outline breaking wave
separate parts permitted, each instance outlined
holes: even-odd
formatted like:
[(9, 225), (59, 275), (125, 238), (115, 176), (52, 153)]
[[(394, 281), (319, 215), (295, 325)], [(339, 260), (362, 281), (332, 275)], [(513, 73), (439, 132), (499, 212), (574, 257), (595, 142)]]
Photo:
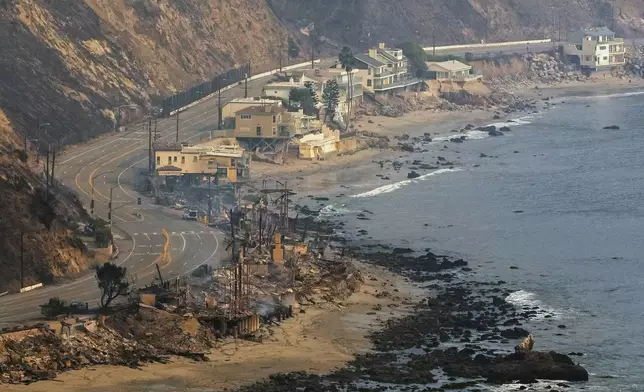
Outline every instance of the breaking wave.
[(322, 208), (319, 212), (319, 216), (323, 217), (336, 216), (342, 216), (354, 212), (354, 211), (347, 209), (343, 203), (341, 206), (336, 206), (332, 204), (329, 204)]
[(404, 187), (424, 180), (430, 177), (435, 175), (453, 172), (461, 171), (462, 170), (457, 168), (455, 169), (440, 169), (430, 173), (425, 174), (416, 178), (401, 181), (391, 184), (382, 186), (367, 192), (362, 193), (350, 196), (353, 198), (359, 198), (374, 197), (383, 194), (392, 192)]
[(546, 305), (538, 299), (535, 293), (523, 290), (520, 290), (509, 294), (505, 301), (519, 308), (527, 307), (532, 308), (538, 308), (535, 319), (539, 320), (544, 319), (546, 315), (551, 315), (555, 319), (561, 318), (563, 312), (559, 310)]

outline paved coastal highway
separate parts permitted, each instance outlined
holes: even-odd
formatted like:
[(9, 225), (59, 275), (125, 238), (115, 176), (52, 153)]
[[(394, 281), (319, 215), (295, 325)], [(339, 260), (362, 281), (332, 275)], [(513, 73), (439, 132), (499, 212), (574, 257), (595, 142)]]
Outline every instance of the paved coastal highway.
[[(160, 264), (165, 279), (189, 273), (203, 264), (217, 266), (225, 256), (223, 234), (198, 222), (181, 220), (181, 212), (154, 205), (152, 199), (142, 197), (142, 205), (137, 205), (137, 198), (141, 196), (134, 191), (135, 168), (147, 169), (148, 149), (148, 134), (142, 130), (132, 130), (120, 133), (112, 133), (91, 142), (69, 149), (57, 157), (56, 175), (58, 180), (77, 193), (88, 210), (92, 192), (91, 179), (95, 178), (94, 195), (96, 215), (107, 218), (110, 188), (113, 194), (113, 230), (116, 244), (121, 251), (115, 262), (128, 268), (128, 272), (135, 275), (139, 286), (149, 284), (156, 272), (155, 264), (159, 261), (166, 238), (161, 232), (165, 229), (169, 234), (171, 260)], [(49, 286), (25, 293), (0, 297), (0, 327), (39, 317), (39, 306), (55, 295), (64, 300), (97, 303), (100, 296), (92, 270), (85, 275), (67, 284)], [(217, 98), (204, 101), (180, 114), (179, 141), (196, 142), (208, 136), (210, 130), (217, 128)], [(176, 118), (159, 119), (157, 126), (157, 134), (161, 140), (174, 141), (176, 132)], [(243, 84), (222, 93), (222, 101), (226, 102), (233, 98), (244, 96)], [(248, 82), (249, 96), (260, 95), (263, 86), (269, 78)], [(329, 66), (330, 60), (316, 66)]]

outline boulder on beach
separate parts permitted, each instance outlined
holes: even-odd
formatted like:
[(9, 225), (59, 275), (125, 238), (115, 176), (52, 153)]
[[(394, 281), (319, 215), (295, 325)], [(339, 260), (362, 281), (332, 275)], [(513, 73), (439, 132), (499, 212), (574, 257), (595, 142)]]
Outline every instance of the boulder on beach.
[(495, 137), (498, 136), (503, 136), (504, 134), (504, 133), (498, 130), (490, 130), (489, 132), (488, 130), (488, 135), (491, 136)]
[(497, 130), (496, 126), (492, 125), (488, 125), (490, 126), (486, 126), (478, 127), (477, 130), (484, 132), (496, 131)]
[(500, 334), (503, 337), (509, 339), (518, 339), (522, 338), (527, 337), (529, 336), (529, 332), (526, 330), (522, 328), (518, 327), (513, 327), (515, 328), (506, 329), (501, 331)]
[(615, 125), (609, 125), (611, 126), (607, 126), (602, 129), (609, 130), (619, 130), (620, 128), (619, 126)]
[(408, 179), (412, 179), (415, 178), (420, 177), (420, 174), (414, 171), (410, 171), (407, 176)]
[(509, 132), (511, 131), (510, 127), (506, 126), (504, 126), (499, 129), (500, 132)]
[(555, 352), (520, 352), (501, 357), (496, 358), (493, 365), (488, 368), (484, 375), (490, 383), (503, 383), (515, 381), (540, 379), (553, 380), (578, 381), (588, 381), (588, 372), (581, 366), (573, 362), (571, 358), (563, 354), (559, 354)]

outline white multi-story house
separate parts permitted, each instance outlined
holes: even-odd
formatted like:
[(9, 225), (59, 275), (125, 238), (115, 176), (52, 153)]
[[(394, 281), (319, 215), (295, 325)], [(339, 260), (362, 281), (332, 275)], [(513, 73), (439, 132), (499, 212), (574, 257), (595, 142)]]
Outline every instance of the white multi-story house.
[(601, 70), (623, 65), (625, 62), (625, 57), (624, 38), (615, 38), (615, 33), (609, 29), (604, 27), (592, 28), (585, 29), (569, 34), (568, 42), (564, 44), (563, 51), (570, 62), (577, 64), (582, 68), (590, 70)]
[(359, 54), (355, 55), (356, 61), (356, 69), (361, 70), (360, 75), (367, 83), (362, 85), (365, 90), (373, 92), (377, 94), (382, 93), (397, 92), (406, 90), (410, 87), (417, 86), (424, 82), (417, 78), (410, 77), (408, 60), (403, 54), (402, 49), (394, 48), (388, 48), (384, 43), (380, 43), (377, 48), (370, 49), (367, 54)]

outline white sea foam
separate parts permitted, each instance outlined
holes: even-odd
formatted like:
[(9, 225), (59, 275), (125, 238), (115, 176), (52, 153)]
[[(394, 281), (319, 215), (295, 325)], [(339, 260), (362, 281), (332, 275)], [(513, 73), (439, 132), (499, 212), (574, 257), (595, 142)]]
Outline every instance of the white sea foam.
[(341, 206), (336, 206), (332, 204), (329, 204), (322, 208), (319, 213), (320, 216), (326, 216), (324, 217), (333, 216), (342, 216), (353, 212), (355, 212), (346, 208), (345, 209), (345, 204), (339, 205)]
[(496, 126), (498, 128), (505, 126), (509, 127), (527, 125), (532, 123), (535, 118), (535, 115), (528, 115), (526, 116), (525, 116), (514, 119), (511, 121), (500, 122), (489, 124), (490, 125)]
[(612, 94), (602, 95), (580, 96), (575, 98), (578, 98), (588, 99), (607, 98), (615, 98), (628, 97), (633, 96), (644, 95), (644, 91), (638, 91), (634, 92), (616, 93)]
[(422, 175), (414, 179), (403, 180), (392, 184), (385, 185), (369, 191), (351, 196), (353, 198), (357, 198), (374, 197), (383, 194), (392, 192), (404, 187), (424, 180), (432, 176), (445, 173), (462, 171), (456, 167), (455, 169), (440, 169), (433, 172)]
[(552, 316), (552, 319), (557, 319), (561, 318), (563, 311), (548, 306), (538, 299), (536, 294), (525, 290), (520, 290), (510, 294), (506, 299), (507, 302), (518, 308), (529, 307), (531, 308), (536, 307), (538, 308), (535, 319), (540, 320), (545, 319), (545, 316), (549, 314)]

